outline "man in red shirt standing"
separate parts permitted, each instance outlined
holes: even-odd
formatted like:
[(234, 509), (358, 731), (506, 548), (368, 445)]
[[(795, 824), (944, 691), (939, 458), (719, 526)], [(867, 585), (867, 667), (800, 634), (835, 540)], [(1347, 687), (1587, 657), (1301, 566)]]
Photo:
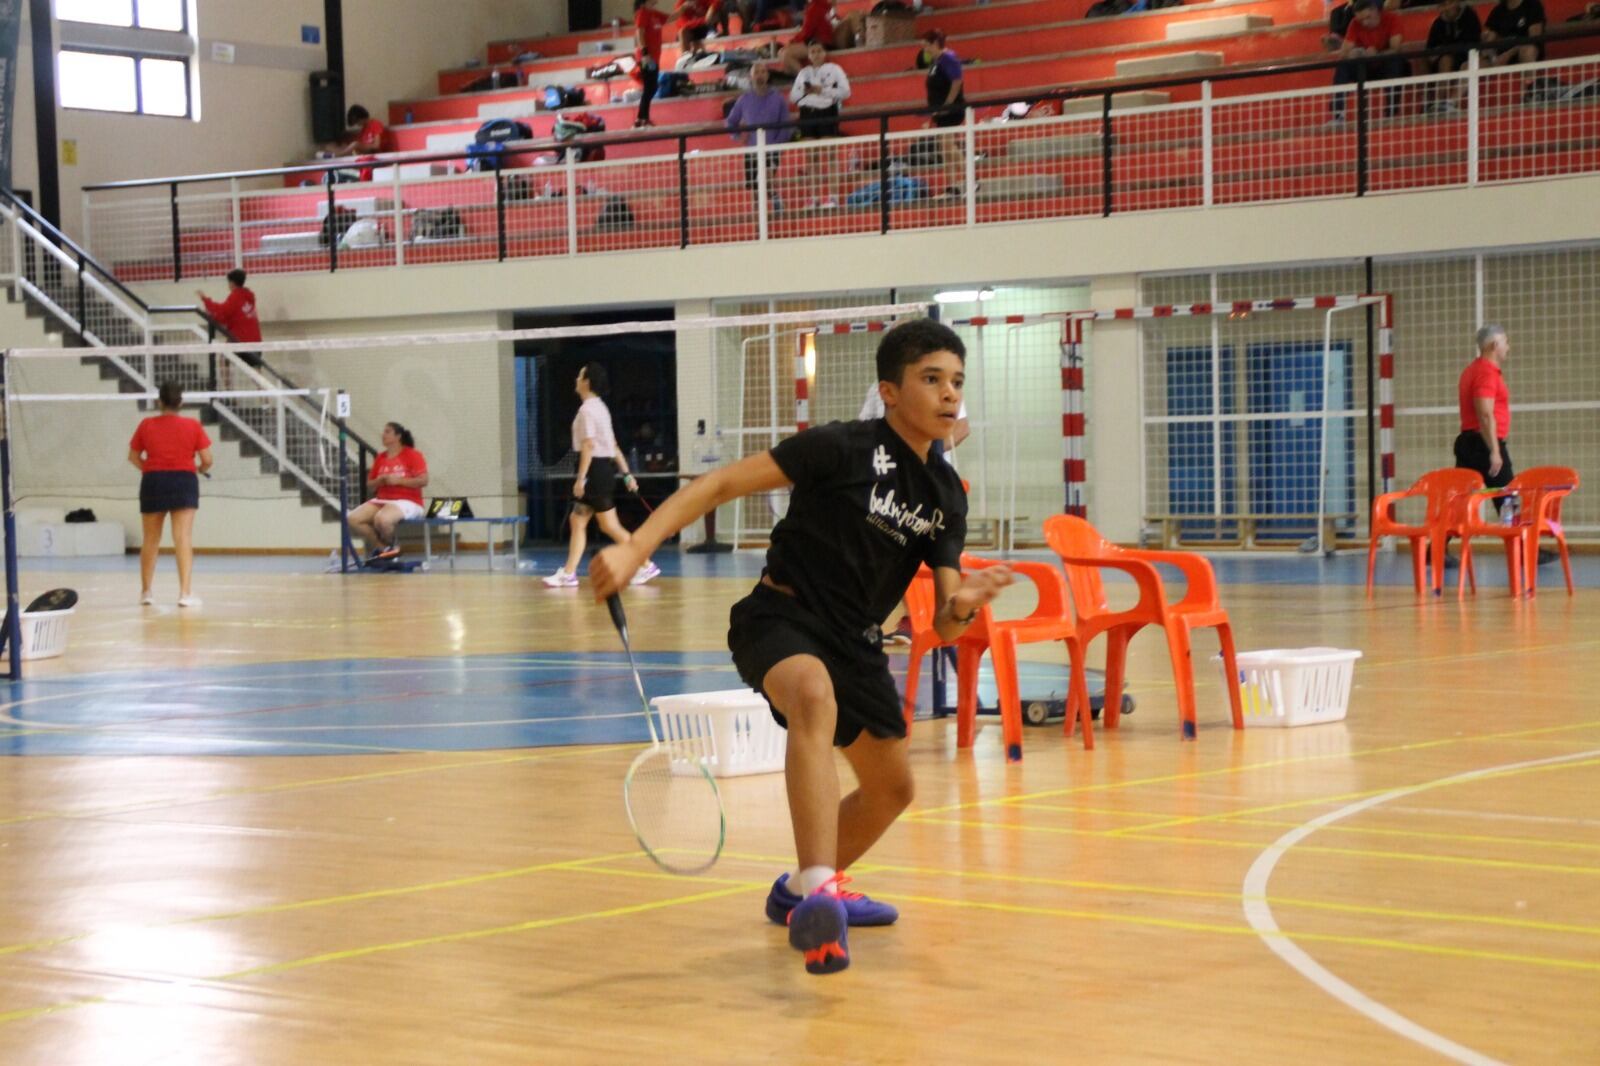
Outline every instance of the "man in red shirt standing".
[[(1383, 9), (1381, 0), (1356, 0), (1354, 17), (1346, 30), (1340, 54), (1342, 60), (1335, 69), (1334, 85), (1342, 85), (1364, 80), (1368, 82), (1403, 77), (1407, 72), (1405, 61), (1399, 54), (1403, 39), (1398, 16)], [(1340, 92), (1331, 99), (1332, 116), (1330, 123), (1336, 125), (1344, 123), (1346, 94)], [(1398, 109), (1400, 95), (1398, 91), (1388, 93), (1387, 117), (1394, 117)]]
[[(241, 269), (234, 269), (226, 275), (230, 293), (226, 300), (219, 303), (208, 298), (204, 293), (197, 290), (196, 295), (209, 315), (234, 343), (244, 344), (262, 341), (255, 294), (245, 285), (246, 273)], [(229, 360), (222, 358), (219, 363), (218, 388), (230, 389)], [(258, 367), (263, 363), (259, 352), (239, 352), (238, 357), (251, 367)]]
[(657, 90), (662, 46), (662, 30), (669, 16), (655, 7), (656, 0), (635, 0), (636, 55), (638, 76), (641, 84), (641, 94), (634, 128), (648, 127), (652, 125), (649, 116), (651, 102)]
[[(1491, 324), (1481, 327), (1476, 336), (1479, 354), (1463, 371), (1457, 384), (1461, 431), (1454, 443), (1455, 466), (1476, 471), (1483, 475), (1487, 487), (1498, 488), (1507, 485), (1515, 475), (1506, 439), (1509, 435), (1511, 420), (1508, 389), (1501, 368), (1509, 349), (1506, 332), (1503, 326)], [(1496, 497), (1497, 510), (1503, 506), (1504, 497)]]

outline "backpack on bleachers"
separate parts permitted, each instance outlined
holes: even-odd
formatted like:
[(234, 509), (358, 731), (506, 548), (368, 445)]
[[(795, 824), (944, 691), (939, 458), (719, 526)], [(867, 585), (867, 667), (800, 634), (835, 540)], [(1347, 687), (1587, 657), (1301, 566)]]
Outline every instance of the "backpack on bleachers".
[(691, 90), (691, 81), (686, 73), (675, 71), (664, 71), (659, 76), (658, 85), (655, 95), (655, 99), (665, 99), (688, 95)]
[[(558, 117), (553, 129), (553, 135), (558, 142), (566, 142), (579, 135), (605, 132), (606, 127), (603, 118), (590, 112), (574, 112)], [(598, 145), (579, 146), (566, 148), (564, 154), (570, 153), (575, 162), (598, 161), (605, 159), (605, 149)]]
[(606, 63), (587, 69), (587, 78), (599, 80), (608, 80), (631, 74), (637, 66), (637, 62), (632, 56), (624, 55)]
[(480, 173), (498, 171), (503, 166), (506, 148), (503, 142), (494, 141), (492, 142), (474, 142), (466, 145), (467, 160), (465, 165), (467, 171)]
[(458, 210), (453, 207), (420, 209), (412, 221), (412, 240), (438, 240), (459, 238), (465, 235), (464, 222)]
[(329, 246), (337, 240), (342, 239), (344, 235), (357, 221), (357, 211), (353, 208), (336, 205), (331, 213), (324, 218), (318, 241), (323, 246)]
[(588, 103), (587, 96), (581, 88), (552, 85), (544, 89), (543, 103), (546, 110), (559, 110), (566, 107), (582, 106)]
[(532, 140), (534, 136), (532, 128), (525, 122), (508, 118), (500, 118), (482, 123), (476, 133), (474, 139), (477, 144)]
[(1085, 11), (1084, 19), (1115, 16), (1127, 12), (1132, 5), (1132, 0), (1098, 0)]
[(614, 195), (605, 200), (596, 223), (596, 229), (600, 231), (619, 231), (631, 229), (636, 222), (630, 207), (625, 197)]

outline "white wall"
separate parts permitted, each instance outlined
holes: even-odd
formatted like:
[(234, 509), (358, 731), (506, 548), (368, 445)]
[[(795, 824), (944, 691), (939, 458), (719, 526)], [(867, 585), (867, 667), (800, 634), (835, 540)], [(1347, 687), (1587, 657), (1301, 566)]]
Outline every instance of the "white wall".
[[(58, 137), (76, 143), (77, 163), (60, 167), (63, 227), (70, 235), (81, 236), (81, 186), (108, 181), (274, 167), (305, 159), (311, 150), (309, 73), (326, 67), (326, 46), (301, 43), (301, 26), (310, 25), (323, 32), (323, 0), (198, 0), (194, 28), (199, 37), (200, 121), (57, 109)], [(565, 27), (565, 4), (548, 0), (344, 0), (344, 29), (347, 102), (361, 102), (379, 117), (386, 117), (388, 100), (437, 93), (436, 72), (482, 55), (490, 39), (560, 31)], [(19, 45), (13, 185), (36, 190), (38, 176), (29, 27), (24, 25)], [(211, 60), (213, 41), (234, 45), (234, 63), (216, 63)], [(59, 50), (63, 33), (58, 22), (53, 36)]]
[[(478, 343), (422, 348), (284, 354), (268, 356), (272, 365), (304, 387), (336, 387), (349, 393), (352, 405), (351, 428), (376, 446), (384, 422), (396, 420), (412, 431), (429, 465), (430, 483), (423, 496), (467, 496), (479, 518), (523, 513), (516, 482), (514, 369), (510, 344)], [(476, 314), (299, 321), (273, 328), (272, 339), (511, 329), (510, 313), (482, 312)]]

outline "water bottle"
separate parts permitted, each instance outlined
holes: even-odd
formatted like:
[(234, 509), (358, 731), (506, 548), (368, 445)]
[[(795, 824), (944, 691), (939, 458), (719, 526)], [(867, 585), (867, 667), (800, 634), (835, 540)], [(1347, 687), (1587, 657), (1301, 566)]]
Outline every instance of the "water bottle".
[(408, 107), (404, 113), (404, 124), (409, 125), (413, 123), (413, 110)]

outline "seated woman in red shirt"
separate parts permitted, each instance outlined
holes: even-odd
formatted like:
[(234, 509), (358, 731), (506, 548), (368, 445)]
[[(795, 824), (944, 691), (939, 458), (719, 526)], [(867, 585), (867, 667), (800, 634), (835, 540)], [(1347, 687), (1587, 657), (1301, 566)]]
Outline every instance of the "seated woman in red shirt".
[(168, 380), (159, 387), (160, 414), (142, 420), (130, 441), (129, 461), (141, 471), (140, 506), (143, 528), (141, 551), (141, 605), (153, 604), (152, 584), (165, 520), (170, 513), (180, 584), (179, 607), (198, 607), (201, 601), (192, 594), (191, 582), (193, 558), (192, 532), (199, 499), (196, 459), (199, 473), (207, 473), (212, 465), (211, 441), (199, 421), (178, 414), (183, 394), (177, 383)]
[(368, 480), (368, 491), (373, 493), (371, 498), (348, 513), (351, 535), (365, 538), (371, 549), (370, 560), (393, 559), (401, 553), (394, 533), (399, 521), (422, 518), (424, 511), (421, 491), (429, 482), (426, 460), (415, 448), (412, 433), (397, 422), (385, 423), (381, 438), (384, 451), (375, 458)]

